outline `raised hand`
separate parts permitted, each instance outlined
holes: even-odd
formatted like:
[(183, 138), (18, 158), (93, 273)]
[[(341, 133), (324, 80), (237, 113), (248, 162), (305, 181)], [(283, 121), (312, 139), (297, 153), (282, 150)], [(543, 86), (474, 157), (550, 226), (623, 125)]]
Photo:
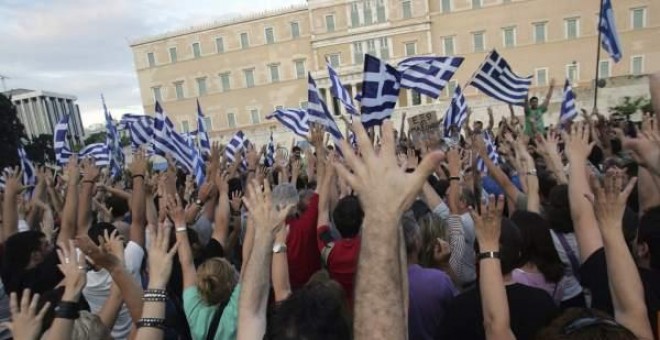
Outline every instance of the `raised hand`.
[(214, 181), (217, 188), (220, 196), (224, 195), (228, 195), (228, 183), (227, 181), (228, 177), (226, 173), (221, 173), (219, 172), (215, 174)]
[(122, 264), (124, 263), (124, 242), (123, 237), (119, 235), (118, 230), (115, 229), (110, 235), (107, 230), (104, 230), (104, 234), (102, 238), (99, 235), (99, 240), (101, 244), (105, 251), (110, 253), (119, 259)]
[(490, 195), (489, 199), (487, 204), (481, 202), (481, 207), (480, 212), (471, 209), (471, 215), (474, 222), (477, 239), (479, 243), (480, 252), (491, 251), (499, 251), (499, 239), (501, 231), (501, 224), (502, 216), (505, 200), (504, 196), (501, 195), (496, 199), (494, 195)]
[(86, 284), (86, 266), (84, 257), (82, 253), (78, 253), (73, 240), (68, 240), (68, 242), (61, 242), (57, 250), (57, 254), (60, 262), (57, 266), (64, 276), (63, 282), (65, 287), (65, 291), (62, 300), (66, 301), (75, 302), (79, 300), (82, 291)]
[(214, 183), (210, 181), (207, 181), (203, 183), (199, 189), (198, 195), (198, 199), (203, 203), (205, 203), (209, 198), (214, 197), (214, 196), (216, 192), (216, 187)]
[(590, 131), (588, 126), (580, 123), (575, 123), (572, 127), (570, 134), (563, 132), (563, 138), (565, 142), (565, 149), (569, 162), (586, 160), (596, 142), (589, 143), (589, 137)]
[(446, 158), (447, 159), (450, 176), (457, 176), (460, 174), (462, 161), (458, 151), (457, 148), (453, 147), (447, 151)]
[(95, 265), (110, 271), (122, 265), (122, 260), (116, 256), (105, 247), (101, 246), (102, 247), (97, 246), (86, 234), (81, 236), (77, 236), (75, 242), (78, 247), (92, 262)]
[(132, 162), (129, 167), (132, 176), (146, 176), (147, 172), (148, 163), (145, 151), (141, 149), (134, 153)]
[(176, 227), (182, 227), (186, 226), (185, 216), (185, 212), (181, 203), (179, 199), (172, 195), (170, 195), (167, 200), (167, 204), (166, 208), (167, 210), (167, 214), (172, 220)]
[(230, 201), (230, 205), (233, 211), (240, 211), (242, 200), (243, 195), (242, 192), (237, 190), (231, 193)]
[(603, 233), (610, 231), (621, 232), (621, 225), (626, 206), (627, 200), (637, 181), (636, 177), (632, 178), (624, 188), (624, 174), (622, 170), (617, 170), (611, 169), (606, 172), (603, 185), (594, 175), (591, 179), (591, 183), (593, 194), (593, 198), (587, 196), (592, 202), (594, 208), (594, 212), (600, 228)]
[(78, 183), (79, 178), (80, 174), (80, 167), (79, 167), (77, 155), (72, 155), (69, 159), (64, 172), (66, 176), (66, 179), (68, 183)]
[(272, 203), (270, 185), (266, 179), (263, 183), (263, 192), (258, 181), (254, 180), (247, 186), (249, 196), (243, 197), (243, 202), (248, 210), (250, 215), (253, 219), (257, 235), (270, 235), (270, 237), (274, 237), (277, 231), (282, 227), (288, 213), (294, 206), (293, 204), (278, 210)]
[(83, 177), (83, 182), (89, 182), (96, 183), (100, 175), (100, 168), (95, 165), (95, 160), (92, 158), (86, 158), (81, 162), (80, 166)]
[(148, 265), (150, 277), (148, 287), (152, 289), (164, 289), (171, 275), (173, 258), (177, 251), (179, 243), (175, 243), (173, 247), (169, 249), (170, 226), (159, 226), (158, 228), (150, 224), (147, 229), (147, 235), (148, 239), (152, 240), (148, 249)]
[(12, 171), (5, 173), (5, 190), (6, 198), (8, 199), (21, 193), (25, 189), (22, 183), (23, 171), (19, 167), (15, 167)]
[(11, 322), (2, 323), (11, 331), (14, 339), (27, 340), (34, 340), (39, 339), (41, 331), (43, 320), (50, 307), (50, 302), (46, 302), (37, 314), (37, 307), (39, 300), (39, 293), (31, 297), (31, 293), (29, 289), (24, 289), (22, 296), (21, 301), (19, 306), (17, 294), (13, 291), (10, 295), (10, 310), (12, 315)]
[(310, 133), (309, 142), (316, 148), (318, 153), (320, 148), (323, 148), (324, 144), (324, 136), (325, 132), (324, 127), (318, 124), (312, 124), (310, 127)]

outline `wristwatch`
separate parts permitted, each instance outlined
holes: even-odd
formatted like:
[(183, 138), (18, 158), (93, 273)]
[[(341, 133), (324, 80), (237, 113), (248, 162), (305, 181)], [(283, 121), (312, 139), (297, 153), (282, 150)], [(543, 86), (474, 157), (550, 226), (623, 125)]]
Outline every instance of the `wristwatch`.
[(287, 249), (287, 247), (285, 243), (275, 243), (273, 246), (273, 253), (277, 254), (278, 253), (286, 253)]

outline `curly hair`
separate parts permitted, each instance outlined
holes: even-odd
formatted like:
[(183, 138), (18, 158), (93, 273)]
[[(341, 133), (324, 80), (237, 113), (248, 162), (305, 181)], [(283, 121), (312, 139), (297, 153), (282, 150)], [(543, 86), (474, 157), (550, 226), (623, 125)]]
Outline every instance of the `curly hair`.
[(235, 271), (231, 264), (224, 258), (215, 257), (207, 260), (198, 267), (197, 274), (197, 287), (202, 300), (209, 306), (217, 305), (229, 299), (237, 282)]

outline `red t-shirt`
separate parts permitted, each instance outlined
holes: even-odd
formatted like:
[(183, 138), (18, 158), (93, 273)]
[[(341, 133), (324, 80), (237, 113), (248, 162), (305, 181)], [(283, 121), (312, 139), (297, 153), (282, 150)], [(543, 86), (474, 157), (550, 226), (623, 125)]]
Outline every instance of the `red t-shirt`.
[(289, 225), (289, 234), (287, 240), (287, 255), (291, 288), (294, 290), (302, 287), (314, 273), (321, 269), (321, 261), (319, 249), (316, 244), (316, 227), (318, 216), (318, 206), (319, 198), (318, 194), (314, 193), (310, 200), (306, 210), (297, 218), (289, 219), (285, 222)]
[[(331, 250), (327, 258), (327, 269), (332, 279), (338, 282), (344, 289), (349, 303), (353, 302), (355, 275), (357, 268), (361, 239), (358, 234), (355, 238), (345, 239), (333, 240), (334, 245)], [(317, 228), (317, 239), (319, 251), (323, 250), (329, 242), (328, 242), (330, 230), (329, 226), (325, 225)]]

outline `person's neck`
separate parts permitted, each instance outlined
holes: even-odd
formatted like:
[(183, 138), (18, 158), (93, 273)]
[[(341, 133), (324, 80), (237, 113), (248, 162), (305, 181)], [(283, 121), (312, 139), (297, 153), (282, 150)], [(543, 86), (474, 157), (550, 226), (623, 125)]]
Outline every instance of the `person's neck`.
[(528, 262), (519, 268), (526, 272), (530, 272), (537, 273), (539, 272), (538, 268), (535, 264), (531, 262)]
[(513, 280), (512, 275), (513, 274), (509, 273), (505, 275), (503, 275), (503, 279), (504, 283), (505, 286), (514, 284), (517, 283)]

